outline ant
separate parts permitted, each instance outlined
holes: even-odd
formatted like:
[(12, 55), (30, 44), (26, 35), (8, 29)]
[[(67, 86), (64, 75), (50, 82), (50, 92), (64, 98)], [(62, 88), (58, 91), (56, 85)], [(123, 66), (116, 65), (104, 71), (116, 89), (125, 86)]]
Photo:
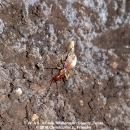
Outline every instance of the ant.
[[(77, 60), (77, 58), (75, 54), (74, 53), (74, 41), (71, 41), (68, 45), (67, 51), (68, 49), (68, 54), (66, 60), (64, 60), (63, 56), (62, 59), (63, 68), (58, 67), (54, 68), (51, 69), (60, 69), (60, 71), (58, 75), (54, 76), (52, 80), (51, 79), (51, 84), (53, 81), (56, 82), (63, 78), (63, 77), (67, 78), (65, 79), (68, 80), (67, 72), (71, 72), (71, 69), (75, 67)], [(45, 68), (48, 69), (50, 68)]]

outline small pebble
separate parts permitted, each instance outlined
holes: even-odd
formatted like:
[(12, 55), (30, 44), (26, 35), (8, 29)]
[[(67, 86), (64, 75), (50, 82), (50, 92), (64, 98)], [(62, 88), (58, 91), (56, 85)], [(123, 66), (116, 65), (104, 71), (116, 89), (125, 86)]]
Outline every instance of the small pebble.
[(39, 116), (37, 114), (33, 114), (32, 118), (30, 119), (33, 121), (37, 120), (38, 118), (39, 120)]
[(97, 81), (98, 85), (101, 85), (102, 84), (101, 81)]
[(83, 106), (84, 105), (83, 100), (80, 100), (79, 102), (80, 106)]
[(115, 62), (111, 62), (110, 65), (111, 68), (116, 69), (118, 65), (118, 63), (114, 61)]
[(22, 91), (21, 88), (18, 88), (16, 91), (16, 92), (19, 96), (22, 95)]
[(125, 71), (129, 73), (130, 71), (130, 66), (129, 66), (125, 68)]
[(40, 86), (36, 84), (33, 86), (33, 88), (35, 91), (44, 90), (45, 87), (42, 85)]

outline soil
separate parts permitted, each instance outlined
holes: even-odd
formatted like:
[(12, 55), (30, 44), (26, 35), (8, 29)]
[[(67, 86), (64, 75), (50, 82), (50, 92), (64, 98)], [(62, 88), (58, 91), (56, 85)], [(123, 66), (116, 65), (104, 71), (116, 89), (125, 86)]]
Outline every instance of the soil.
[[(26, 130), (61, 129), (106, 130), (130, 130), (130, 1), (126, 0), (101, 0), (99, 1), (93, 0), (22, 0), (0, 0), (0, 130)], [(64, 78), (56, 82), (50, 82), (54, 76), (58, 74), (60, 70), (54, 69), (47, 69), (56, 66), (64, 67), (61, 62), (61, 57), (67, 55), (67, 45), (71, 40), (75, 41), (75, 54), (78, 60), (76, 67), (72, 70), (77, 74), (69, 74), (69, 78), (67, 82)]]

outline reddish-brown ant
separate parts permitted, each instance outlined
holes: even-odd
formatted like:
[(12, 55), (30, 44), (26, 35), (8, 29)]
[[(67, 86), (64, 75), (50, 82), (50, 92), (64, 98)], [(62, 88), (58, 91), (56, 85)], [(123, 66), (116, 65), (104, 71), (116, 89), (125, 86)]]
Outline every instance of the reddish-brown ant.
[[(54, 76), (55, 77), (51, 80), (51, 84), (53, 81), (56, 82), (64, 77), (65, 77), (67, 81), (68, 79), (67, 72), (71, 72), (71, 69), (75, 67), (77, 60), (77, 58), (75, 54), (74, 53), (74, 43), (75, 42), (71, 41), (68, 46), (67, 50), (69, 51), (67, 57), (65, 61), (64, 60), (62, 56), (62, 58), (63, 68), (61, 69), (60, 67), (52, 68), (53, 69), (60, 69), (60, 71), (58, 75)], [(45, 68), (48, 69), (50, 68)]]

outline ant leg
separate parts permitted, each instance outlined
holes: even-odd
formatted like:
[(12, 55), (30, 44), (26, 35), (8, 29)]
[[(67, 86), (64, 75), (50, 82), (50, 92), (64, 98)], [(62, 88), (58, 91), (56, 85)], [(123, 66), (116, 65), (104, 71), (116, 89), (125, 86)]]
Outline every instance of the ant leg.
[(66, 55), (62, 55), (61, 62), (63, 65), (63, 67), (67, 58), (68, 58), (68, 54)]
[(69, 77), (66, 73), (65, 75), (65, 79), (68, 80)]
[(67, 55), (68, 58), (71, 54), (71, 50)]
[(50, 81), (50, 88), (52, 84), (54, 79), (52, 78)]
[(85, 65), (76, 65), (75, 68), (79, 68), (78, 69), (83, 67)]
[(63, 68), (57, 66), (56, 68), (53, 64), (52, 67), (53, 65), (52, 69), (59, 69), (59, 70)]
[(74, 71), (70, 70), (67, 71), (73, 75), (77, 75)]
[(70, 50), (67, 55), (68, 58), (72, 53), (72, 50)]
[(61, 70), (61, 67), (57, 67), (55, 68)]
[(48, 67), (46, 68), (43, 69), (57, 69), (61, 70), (61, 67)]
[(56, 69), (61, 70), (61, 67), (52, 67), (52, 69)]
[(64, 66), (64, 60), (65, 62), (63, 54), (61, 60), (61, 61)]

